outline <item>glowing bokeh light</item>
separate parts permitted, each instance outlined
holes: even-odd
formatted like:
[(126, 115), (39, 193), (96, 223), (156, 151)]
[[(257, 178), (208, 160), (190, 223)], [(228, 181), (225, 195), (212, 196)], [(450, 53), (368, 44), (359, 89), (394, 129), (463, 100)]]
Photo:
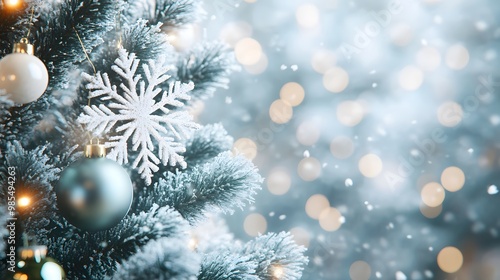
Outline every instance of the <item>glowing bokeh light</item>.
[(17, 205), (20, 207), (25, 207), (30, 205), (31, 201), (32, 200), (28, 197), (22, 197), (17, 201)]
[(404, 89), (409, 91), (413, 91), (419, 89), (423, 82), (424, 78), (423, 72), (417, 67), (413, 66), (408, 66), (404, 68), (403, 68), (399, 74), (399, 80), (400, 86)]
[(269, 114), (272, 121), (279, 124), (283, 124), (289, 122), (293, 116), (293, 111), (292, 107), (280, 99), (275, 101), (271, 104), (269, 111)]
[(245, 218), (244, 223), (244, 229), (246, 233), (250, 236), (254, 237), (265, 233), (267, 229), (267, 222), (265, 217), (260, 214), (256, 213), (252, 213), (254, 214), (250, 214)]
[(316, 158), (312, 157), (302, 159), (299, 163), (298, 168), (298, 175), (305, 181), (313, 181), (317, 179), (321, 174), (321, 164)]
[(351, 264), (349, 271), (349, 274), (352, 280), (366, 280), (370, 279), (371, 273), (371, 268), (369, 264), (367, 262), (363, 261), (357, 261)]
[(281, 90), (280, 91), (280, 97), (282, 101), (286, 103), (290, 106), (297, 106), (301, 104), (304, 99), (305, 95), (305, 91), (303, 87), (299, 84), (295, 82), (289, 82), (282, 86)]
[(458, 271), (462, 267), (463, 263), (463, 256), (460, 250), (454, 247), (449, 246), (442, 249), (439, 253), (437, 257), (437, 263), (441, 270), (448, 273), (454, 273)]
[(329, 91), (333, 93), (339, 93), (345, 90), (349, 84), (349, 75), (343, 68), (337, 67), (333, 67), (324, 73), (323, 78), (323, 84), (325, 88)]
[(455, 192), (461, 190), (465, 183), (465, 174), (460, 168), (453, 166), (447, 168), (442, 172), (441, 177), (441, 183), (443, 187), (447, 190), (451, 192)]
[(234, 142), (233, 147), (233, 154), (237, 155), (240, 154), (244, 156), (250, 160), (253, 160), (257, 155), (257, 147), (256, 143), (252, 140), (248, 138), (241, 138)]
[(320, 214), (319, 219), (319, 223), (322, 229), (329, 232), (335, 231), (339, 229), (341, 227), (342, 223), (342, 215), (339, 210), (333, 207), (331, 207), (324, 209)]
[(340, 103), (337, 107), (336, 115), (339, 122), (344, 125), (349, 127), (353, 127), (359, 124), (363, 120), (365, 112), (363, 106), (359, 102), (355, 101), (348, 100)]
[(438, 183), (434, 182), (430, 182), (423, 187), (421, 191), (421, 198), (423, 203), (429, 207), (434, 208), (432, 207), (437, 207), (442, 204), (445, 198), (445, 191), (443, 187)]
[(451, 46), (446, 52), (446, 58), (445, 56), (446, 64), (450, 69), (456, 70), (460, 70), (464, 68), (468, 65), (470, 57), (469, 55), (469, 51), (463, 45), (459, 44)]
[(336, 64), (337, 59), (334, 53), (331, 51), (324, 49), (320, 49), (314, 53), (311, 60), (311, 64), (314, 70), (320, 74), (324, 74)]
[(310, 217), (314, 219), (319, 219), (320, 215), (322, 211), (330, 207), (330, 204), (328, 199), (324, 195), (320, 194), (315, 194), (317, 195), (312, 195), (307, 201), (305, 206), (306, 214)]
[(262, 48), (259, 42), (252, 38), (247, 37), (240, 40), (236, 43), (234, 51), (236, 58), (238, 62), (244, 65), (255, 65), (260, 61), (263, 54)]
[(437, 114), (438, 120), (440, 124), (446, 127), (454, 127), (458, 125), (462, 120), (463, 116), (463, 112), (462, 108), (458, 103), (451, 101), (443, 103), (439, 108), (438, 107)]
[(314, 145), (319, 139), (321, 134), (321, 128), (317, 121), (311, 120), (306, 120), (299, 125), (296, 132), (296, 137), (299, 142), (303, 145), (310, 146)]
[(283, 169), (279, 168), (274, 168), (269, 174), (267, 178), (267, 185), (269, 192), (270, 192), (275, 195), (281, 195), (286, 194), (289, 190), (291, 186), (291, 179), (289, 173)]
[(358, 167), (362, 175), (368, 178), (373, 178), (379, 176), (383, 169), (383, 163), (379, 156), (378, 156), (374, 154), (368, 154), (364, 156), (359, 160)]
[(309, 28), (316, 27), (319, 23), (319, 18), (320, 16), (318, 8), (315, 5), (311, 4), (304, 4), (300, 6), (299, 6), (296, 11), (296, 17), (298, 24), (302, 27)]

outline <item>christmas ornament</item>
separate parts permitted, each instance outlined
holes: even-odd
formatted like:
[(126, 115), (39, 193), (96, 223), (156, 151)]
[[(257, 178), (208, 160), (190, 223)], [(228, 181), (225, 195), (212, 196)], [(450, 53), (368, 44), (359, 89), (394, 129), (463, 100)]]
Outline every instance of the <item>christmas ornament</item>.
[(16, 264), (14, 271), (11, 277), (12, 280), (19, 280), (23, 279), (30, 280), (60, 280), (65, 279), (65, 273), (61, 266), (53, 259), (49, 257), (46, 257), (47, 250), (47, 246), (31, 246), (27, 247), (21, 247), (18, 251), (19, 259)]
[(160, 164), (186, 168), (187, 164), (182, 155), (185, 151), (183, 139), (188, 138), (192, 131), (199, 128), (188, 111), (184, 109), (186, 101), (190, 100), (189, 92), (195, 87), (192, 82), (186, 84), (178, 81), (169, 83), (168, 90), (163, 86), (170, 77), (167, 73), (171, 68), (163, 58), (156, 61), (151, 60), (142, 64), (145, 76), (137, 73), (140, 62), (133, 53), (128, 53), (125, 49), (120, 49), (115, 64), (112, 68), (117, 77), (121, 77), (121, 84), (114, 86), (107, 73), (93, 76), (84, 73), (83, 78), (89, 82), (86, 88), (90, 90), (89, 98), (99, 98), (105, 103), (98, 106), (86, 106), (77, 120), (96, 135), (112, 132), (121, 132), (111, 138), (107, 146), (111, 148), (109, 157), (120, 163), (127, 163), (131, 155), (127, 149), (131, 144), (140, 154), (133, 159), (132, 168), (137, 168), (147, 185), (151, 184), (154, 173), (158, 171)]
[(89, 231), (96, 231), (108, 229), (114, 226), (126, 215), (130, 208), (133, 196), (133, 188), (132, 183), (126, 170), (122, 168), (119, 164), (112, 160), (105, 158), (106, 152), (103, 144), (91, 144), (86, 146), (85, 153), (85, 159), (75, 163), (71, 166), (64, 170), (55, 189), (57, 197), (58, 206), (63, 216), (72, 224), (81, 229)]
[(28, 43), (28, 39), (24, 38), (19, 42), (14, 44), (13, 53), (7, 55), (0, 60), (0, 89), (5, 90), (9, 99), (18, 104), (25, 104), (37, 100), (45, 91), (48, 85), (48, 73), (47, 69), (42, 61), (34, 55), (34, 46)]

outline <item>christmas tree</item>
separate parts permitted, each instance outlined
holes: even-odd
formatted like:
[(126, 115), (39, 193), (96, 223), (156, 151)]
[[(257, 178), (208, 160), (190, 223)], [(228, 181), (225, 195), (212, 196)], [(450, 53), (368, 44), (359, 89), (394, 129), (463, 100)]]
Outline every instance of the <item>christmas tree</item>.
[[(14, 44), (25, 38), (35, 46), (34, 53), (47, 67), (49, 79), (48, 86), (43, 95), (34, 102), (11, 102), (16, 98), (10, 89), (1, 88), (0, 171), (0, 235), (4, 242), (0, 243), (0, 265), (3, 280), (9, 278), (19, 266), (12, 267), (10, 262), (13, 249), (21, 248), (23, 238), (32, 244), (47, 245), (47, 255), (58, 261), (69, 279), (298, 279), (307, 260), (303, 255), (304, 248), (296, 245), (288, 233), (262, 235), (247, 243), (236, 241), (218, 214), (230, 213), (251, 203), (262, 181), (255, 166), (244, 157), (230, 153), (233, 140), (220, 124), (202, 126), (193, 121), (189, 109), (195, 101), (208, 99), (218, 88), (228, 87), (228, 75), (236, 69), (230, 50), (220, 42), (204, 42), (187, 52), (178, 52), (170, 45), (167, 33), (202, 19), (204, 14), (200, 1), (190, 0), (127, 1), (123, 0), (69, 0), (65, 1), (0, 1), (0, 57), (5, 58), (10, 54)], [(82, 215), (92, 214), (95, 219), (75, 226), (83, 217), (61, 210), (61, 206), (86, 207), (64, 200), (62, 175), (79, 168), (74, 163), (87, 161), (82, 153), (85, 146), (99, 138), (108, 151), (108, 157), (126, 169), (133, 187), (133, 199), (125, 217), (115, 223), (103, 220), (112, 209), (103, 204), (97, 213), (78, 212)], [(119, 190), (102, 196), (110, 202), (124, 197)], [(108, 182), (127, 181), (109, 174)], [(88, 162), (94, 173), (100, 170)]]

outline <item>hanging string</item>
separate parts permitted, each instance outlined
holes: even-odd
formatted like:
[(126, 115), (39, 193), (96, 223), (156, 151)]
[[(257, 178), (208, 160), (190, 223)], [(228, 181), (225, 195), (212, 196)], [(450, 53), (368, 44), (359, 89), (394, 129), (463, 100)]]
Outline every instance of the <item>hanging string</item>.
[[(77, 31), (75, 27), (73, 25), (73, 30), (74, 30), (77, 37), (84, 53), (86, 58), (90, 64), (93, 70), (94, 76), (98, 73), (97, 72), (95, 66), (91, 60), (84, 45), (82, 40)], [(89, 131), (88, 134), (88, 135), (91, 140), (90, 141), (91, 145), (94, 138)], [(90, 107), (91, 105), (91, 97), (88, 97), (88, 101), (87, 106)]]
[[(96, 69), (89, 56), (86, 50), (82, 40), (81, 39), (75, 27), (73, 25), (73, 30), (74, 30), (77, 37), (79, 41), (86, 58), (90, 64), (93, 70), (95, 76), (97, 73)], [(88, 99), (88, 106), (90, 107), (91, 100), (90, 96)]]
[(28, 29), (26, 36), (26, 39), (29, 39), (30, 31), (31, 33), (31, 28), (33, 24), (34, 10), (34, 6), (32, 6), (30, 18)]

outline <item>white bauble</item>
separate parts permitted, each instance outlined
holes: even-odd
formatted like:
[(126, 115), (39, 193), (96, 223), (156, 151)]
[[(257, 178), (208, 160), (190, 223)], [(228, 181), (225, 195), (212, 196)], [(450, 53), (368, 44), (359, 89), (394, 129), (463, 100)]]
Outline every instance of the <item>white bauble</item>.
[(38, 99), (45, 91), (48, 85), (49, 78), (47, 69), (42, 61), (35, 56), (27, 53), (15, 52), (4, 56), (0, 61), (0, 88), (6, 92), (9, 99), (18, 104), (24, 104), (32, 102)]

